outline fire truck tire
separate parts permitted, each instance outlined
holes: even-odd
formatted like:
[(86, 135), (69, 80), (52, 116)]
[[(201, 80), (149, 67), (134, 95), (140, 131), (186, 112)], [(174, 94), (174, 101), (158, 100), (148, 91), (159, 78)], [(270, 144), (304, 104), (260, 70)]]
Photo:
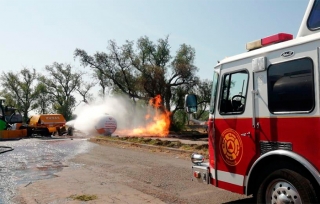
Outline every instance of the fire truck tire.
[(259, 187), (257, 195), (256, 194), (257, 203), (293, 203), (297, 204), (302, 203), (316, 203), (316, 195), (311, 184), (308, 180), (298, 173), (294, 171), (287, 169), (280, 169), (275, 171), (268, 176), (266, 178)]

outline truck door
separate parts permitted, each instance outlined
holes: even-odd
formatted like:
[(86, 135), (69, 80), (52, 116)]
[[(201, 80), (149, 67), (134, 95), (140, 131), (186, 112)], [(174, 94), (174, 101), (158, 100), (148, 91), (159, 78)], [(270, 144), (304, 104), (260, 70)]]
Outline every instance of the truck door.
[[(259, 126), (256, 133), (259, 140), (259, 146), (258, 151), (262, 156), (269, 151), (280, 149), (296, 153), (310, 161), (316, 161), (312, 164), (320, 166), (318, 146), (319, 139), (316, 135), (320, 130), (318, 117), (319, 111), (316, 105), (317, 87), (316, 83), (318, 80), (318, 72), (317, 68), (319, 51), (315, 49), (311, 50), (308, 46), (300, 45), (302, 46), (290, 48), (290, 52), (293, 53), (291, 57), (284, 58), (282, 53), (289, 53), (289, 49), (277, 51), (270, 56), (265, 56), (268, 62), (266, 70), (260, 72), (254, 73), (254, 88), (257, 93), (255, 97), (255, 107), (256, 119)], [(308, 146), (308, 151), (305, 150)]]
[(250, 71), (251, 63), (248, 59), (248, 63), (244, 63), (240, 66), (232, 66), (232, 64), (223, 65), (221, 71), (221, 78), (219, 91), (218, 110), (216, 111), (214, 124), (215, 132), (214, 131), (216, 142), (215, 146), (216, 158), (216, 170), (215, 174), (216, 178), (216, 185), (221, 188), (233, 191), (239, 193), (244, 193), (244, 180), (247, 173), (249, 164), (253, 162), (253, 158), (256, 153), (255, 134), (255, 130), (252, 126), (252, 97), (251, 92), (253, 85), (252, 74)]

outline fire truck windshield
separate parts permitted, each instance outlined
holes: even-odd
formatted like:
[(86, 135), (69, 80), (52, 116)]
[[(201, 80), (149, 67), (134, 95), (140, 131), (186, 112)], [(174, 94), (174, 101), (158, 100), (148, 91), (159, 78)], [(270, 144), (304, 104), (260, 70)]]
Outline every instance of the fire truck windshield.
[(307, 22), (307, 25), (310, 30), (316, 30), (320, 29), (320, 0), (315, 0), (314, 4), (311, 11), (310, 15)]
[(212, 90), (211, 94), (210, 109), (210, 113), (214, 113), (215, 108), (216, 94), (217, 90), (217, 86), (219, 78), (219, 75), (216, 69), (214, 72), (213, 79)]

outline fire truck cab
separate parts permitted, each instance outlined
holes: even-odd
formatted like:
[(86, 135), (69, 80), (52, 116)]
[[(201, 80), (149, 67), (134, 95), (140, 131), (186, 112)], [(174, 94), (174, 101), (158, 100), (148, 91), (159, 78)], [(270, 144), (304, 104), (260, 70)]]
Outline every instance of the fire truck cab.
[[(208, 162), (204, 162), (204, 156), (194, 153), (191, 158), (194, 164), (192, 168), (192, 177), (194, 181), (211, 184), (217, 187), (241, 194), (252, 195), (257, 198), (257, 203), (320, 203), (320, 77), (320, 0), (310, 0), (296, 38), (292, 34), (280, 33), (251, 42), (246, 45), (248, 52), (224, 59), (214, 67), (213, 76), (213, 86), (210, 105), (210, 114), (208, 122), (208, 132), (209, 154)], [(190, 94), (186, 96), (186, 102), (187, 112), (191, 113), (195, 111), (194, 104), (197, 98)]]

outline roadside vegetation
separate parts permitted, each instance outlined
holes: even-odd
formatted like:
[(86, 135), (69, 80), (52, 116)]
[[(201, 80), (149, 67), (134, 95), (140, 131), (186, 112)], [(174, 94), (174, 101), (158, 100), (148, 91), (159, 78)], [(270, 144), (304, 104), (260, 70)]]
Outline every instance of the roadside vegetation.
[(172, 148), (181, 150), (185, 150), (188, 153), (199, 153), (203, 155), (207, 158), (208, 156), (208, 144), (185, 144), (181, 143), (178, 139), (177, 141), (162, 140), (158, 138), (142, 137), (114, 137), (98, 136), (94, 138), (92, 138), (89, 140), (96, 143), (100, 143), (112, 141), (128, 142), (130, 146), (130, 144), (141, 144), (157, 146), (162, 147)]
[(70, 198), (74, 199), (72, 200), (87, 201), (96, 200), (98, 197), (95, 195), (89, 195), (83, 194), (85, 195), (71, 195)]

